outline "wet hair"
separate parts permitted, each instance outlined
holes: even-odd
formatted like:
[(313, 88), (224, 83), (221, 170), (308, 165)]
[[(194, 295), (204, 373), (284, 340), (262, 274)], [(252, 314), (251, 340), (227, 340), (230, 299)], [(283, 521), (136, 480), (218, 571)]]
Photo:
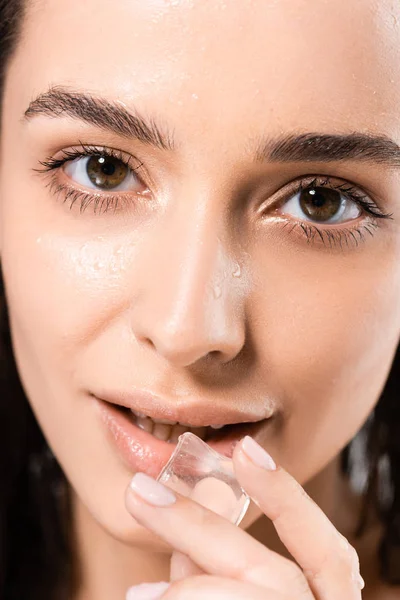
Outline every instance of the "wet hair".
[[(68, 485), (64, 474), (47, 444), (26, 397), (14, 357), (5, 292), (0, 268), (0, 550), (0, 599), (19, 600), (28, 597), (32, 600), (69, 600), (78, 586), (76, 559), (72, 537), (72, 520)], [(373, 514), (378, 515), (384, 526), (378, 549), (381, 578), (385, 583), (400, 585), (400, 400), (397, 392), (400, 388), (400, 348), (397, 349), (387, 381), (378, 402), (361, 429), (341, 452), (341, 466), (343, 474), (354, 481), (364, 471), (364, 480), (361, 484), (363, 503), (355, 534), (358, 538), (364, 532)], [(25, 0), (0, 0), (0, 110), (2, 105), (7, 68), (19, 42), (26, 13)]]

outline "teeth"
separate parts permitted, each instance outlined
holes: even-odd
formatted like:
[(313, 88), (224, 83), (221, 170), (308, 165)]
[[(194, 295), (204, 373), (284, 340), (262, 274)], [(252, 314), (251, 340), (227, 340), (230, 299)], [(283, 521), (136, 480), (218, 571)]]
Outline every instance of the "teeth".
[(131, 412), (138, 417), (143, 418), (144, 418), (148, 416), (138, 411), (133, 411), (135, 410), (131, 409)]
[[(140, 419), (150, 419), (154, 424), (171, 425), (171, 426), (178, 425), (188, 429), (199, 430), (204, 428), (202, 427), (193, 427), (191, 424), (167, 420), (168, 419), (157, 419), (148, 417), (147, 415), (138, 411), (131, 409), (131, 411), (134, 415)], [(222, 424), (220, 425), (210, 425), (211, 428), (216, 429), (220, 429), (226, 425)]]
[(192, 432), (202, 439), (206, 438), (207, 427), (196, 427), (186, 426), (179, 423), (167, 422), (160, 420), (154, 420), (147, 416), (138, 416), (137, 411), (131, 411), (136, 425), (143, 430), (153, 435), (159, 439), (172, 443), (176, 443), (180, 435), (188, 431)]
[[(156, 423), (164, 424), (169, 425), (174, 425), (178, 422), (164, 419), (152, 419), (153, 422)], [(148, 416), (138, 411), (131, 409), (131, 411), (136, 417), (144, 418)]]
[(172, 426), (167, 424), (158, 423), (156, 422), (153, 429), (152, 434), (154, 436), (164, 441), (167, 441), (170, 437), (172, 429)]
[(188, 431), (189, 431), (189, 429), (181, 424), (177, 424), (177, 425), (173, 427), (171, 433), (170, 437), (168, 441), (171, 443), (177, 443), (180, 435)]
[(150, 433), (152, 433), (154, 424), (152, 420), (148, 417), (137, 417), (135, 416), (137, 426), (142, 429)]

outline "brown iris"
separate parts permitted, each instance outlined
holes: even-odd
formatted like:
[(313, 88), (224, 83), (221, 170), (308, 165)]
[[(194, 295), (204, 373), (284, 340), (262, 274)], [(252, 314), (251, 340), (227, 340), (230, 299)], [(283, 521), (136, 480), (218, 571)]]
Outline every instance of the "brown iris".
[(114, 188), (121, 184), (125, 179), (128, 173), (128, 167), (116, 158), (112, 157), (93, 156), (88, 160), (86, 168), (88, 175), (93, 184), (104, 189), (109, 189)]
[(314, 187), (314, 188), (302, 190), (300, 197), (300, 205), (305, 214), (311, 219), (317, 221), (328, 221), (334, 217), (339, 211), (342, 205), (341, 194), (334, 190), (328, 188), (318, 187)]

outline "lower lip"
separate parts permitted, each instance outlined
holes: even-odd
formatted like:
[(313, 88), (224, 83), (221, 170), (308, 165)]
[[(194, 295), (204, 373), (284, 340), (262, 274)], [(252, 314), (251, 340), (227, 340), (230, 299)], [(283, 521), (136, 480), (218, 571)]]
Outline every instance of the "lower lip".
[[(114, 405), (92, 396), (96, 404), (101, 418), (106, 427), (109, 437), (114, 443), (122, 459), (132, 472), (144, 472), (153, 477), (157, 477), (170, 458), (176, 447), (177, 443), (169, 443), (159, 439), (135, 425), (126, 414)], [(217, 452), (231, 458), (236, 444), (246, 433), (233, 431), (223, 439), (217, 440), (207, 440), (207, 444)], [(272, 418), (258, 424), (264, 427)]]

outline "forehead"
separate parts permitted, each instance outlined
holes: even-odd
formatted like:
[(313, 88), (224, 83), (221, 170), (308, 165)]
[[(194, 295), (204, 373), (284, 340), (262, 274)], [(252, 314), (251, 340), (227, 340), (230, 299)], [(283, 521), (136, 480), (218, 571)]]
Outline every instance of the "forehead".
[(185, 133), (201, 128), (205, 135), (209, 135), (209, 123), (213, 122), (213, 135), (221, 127), (225, 133), (246, 127), (248, 135), (259, 133), (260, 129), (279, 132), (294, 129), (330, 130), (347, 128), (383, 132), (397, 128), (400, 90), (400, 4), (391, 0), (120, 0), (69, 0), (67, 4), (54, 0), (42, 0), (33, 5), (25, 26), (24, 37), (13, 62), (15, 77), (15, 100), (22, 113), (33, 96), (47, 90), (50, 85), (68, 85), (116, 99), (150, 113), (160, 114), (178, 130), (185, 124)]

